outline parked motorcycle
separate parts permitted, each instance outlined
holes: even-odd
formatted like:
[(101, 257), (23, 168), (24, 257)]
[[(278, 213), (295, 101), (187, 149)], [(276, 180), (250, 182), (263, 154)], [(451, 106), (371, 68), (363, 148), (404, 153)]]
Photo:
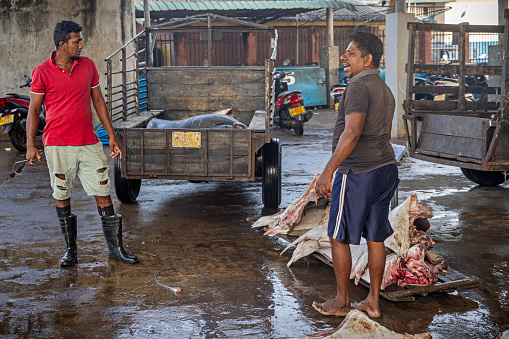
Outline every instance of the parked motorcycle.
[[(446, 86), (455, 87), (459, 86), (459, 84), (458, 79), (453, 77), (449, 78), (443, 77), (445, 78), (441, 78), (434, 81), (434, 86)], [(436, 101), (452, 100), (456, 100), (458, 99), (458, 95), (456, 94), (449, 93), (445, 94), (440, 94), (435, 96), (433, 100)], [(465, 93), (465, 100), (470, 102), (477, 101), (473, 94), (469, 93)]]
[(344, 91), (346, 88), (348, 80), (348, 76), (345, 76), (340, 79), (340, 83), (336, 84), (331, 87), (330, 95), (334, 102), (334, 106), (336, 111), (338, 110), (338, 106), (341, 99)]
[[(419, 77), (415, 76), (414, 86), (421, 86), (419, 87), (426, 86), (434, 86), (434, 85), (433, 81), (425, 77)], [(420, 94), (415, 94), (415, 100), (434, 100), (435, 94), (433, 93), (418, 93)]]
[(276, 101), (274, 117), (274, 122), (276, 126), (287, 129), (293, 129), (297, 135), (303, 135), (303, 126), (305, 122), (309, 121), (313, 114), (311, 111), (306, 111), (301, 91), (295, 90), (288, 91), (288, 84), (283, 79), (287, 76), (293, 74), (282, 71), (276, 71), (273, 77), (275, 81), (275, 93)]
[[(0, 99), (0, 126), (3, 126), (3, 133), (9, 135), (9, 139), (12, 145), (19, 151), (26, 151), (26, 124), (30, 102), (30, 98), (24, 95), (20, 95), (13, 93), (9, 93), (4, 97)], [(45, 110), (43, 104), (39, 120), (37, 135), (42, 135), (44, 127), (46, 123), (45, 116)], [(26, 83), (19, 88), (22, 88), (30, 86), (31, 78), (25, 75), (27, 79)]]
[[(459, 86), (459, 82), (458, 75), (452, 74), (426, 74), (416, 78), (415, 86), (430, 86), (430, 84), (434, 86), (452, 86), (454, 87)], [(487, 87), (488, 85), (487, 79), (485, 75), (465, 75), (465, 86)], [(416, 94), (416, 99), (441, 101), (448, 100), (457, 100), (457, 95), (451, 93), (445, 94), (433, 95), (426, 93), (422, 94), (418, 94), (422, 97), (418, 98)], [(466, 101), (487, 101), (487, 94), (476, 94), (466, 93), (465, 96)]]

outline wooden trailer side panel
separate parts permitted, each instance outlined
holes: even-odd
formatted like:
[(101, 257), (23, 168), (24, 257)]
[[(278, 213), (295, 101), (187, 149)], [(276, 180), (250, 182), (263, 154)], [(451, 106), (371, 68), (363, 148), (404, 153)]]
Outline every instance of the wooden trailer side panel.
[[(264, 110), (266, 97), (265, 89), (265, 67), (160, 67), (147, 69), (147, 84), (149, 91), (147, 102), (150, 110), (165, 110), (165, 118), (171, 120), (182, 119), (182, 112), (188, 112), (188, 117), (193, 115), (207, 113), (229, 108), (233, 108), (233, 116), (245, 124), (249, 125), (255, 110)], [(171, 117), (173, 111), (180, 111), (180, 116)]]
[(421, 152), (426, 151), (430, 153), (434, 152), (441, 156), (447, 156), (455, 158), (468, 158), (481, 159), (486, 151), (486, 146), (483, 142), (484, 127), (483, 123), (486, 119), (477, 118), (439, 115), (430, 115), (424, 116), (421, 132), (417, 144), (416, 152)]
[(251, 130), (228, 129), (182, 130), (134, 129), (125, 129), (123, 139), (126, 140), (125, 151), (125, 176), (129, 178), (140, 178), (155, 177), (175, 179), (189, 179), (206, 177), (212, 181), (215, 177), (219, 180), (227, 178), (241, 178), (252, 179), (254, 170), (251, 161)]

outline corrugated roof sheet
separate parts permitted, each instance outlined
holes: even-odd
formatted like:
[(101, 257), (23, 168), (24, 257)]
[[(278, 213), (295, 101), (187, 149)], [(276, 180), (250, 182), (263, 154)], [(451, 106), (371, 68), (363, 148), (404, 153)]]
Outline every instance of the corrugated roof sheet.
[[(411, 0), (412, 5), (413, 3), (430, 4), (439, 3), (456, 2), (456, 0)], [(364, 0), (364, 2), (370, 5), (380, 5), (382, 4), (382, 0)], [(389, 2), (389, 0), (386, 0), (386, 6), (388, 6)]]
[[(234, 10), (253, 10), (276, 9), (311, 9), (330, 8), (337, 9), (346, 8), (355, 11), (355, 6), (348, 2), (343, 1), (307, 0), (287, 1), (277, 0), (275, 1), (155, 1), (149, 2), (149, 7), (150, 11), (174, 11), (183, 10), (196, 11), (219, 10), (223, 11)], [(143, 11), (144, 7), (143, 2), (135, 2), (135, 10)]]
[[(282, 0), (277, 0), (273, 1), (155, 1), (149, 2), (149, 8), (152, 18), (174, 18), (210, 12), (233, 17), (279, 17), (283, 14), (286, 16), (293, 16), (297, 14), (324, 8), (331, 8), (335, 10), (344, 9), (351, 11), (356, 11), (356, 7), (352, 5), (351, 0), (345, 1), (309, 0), (286, 1)], [(135, 3), (136, 17), (143, 17), (144, 3), (139, 1)]]
[[(356, 8), (356, 11), (352, 11), (347, 8), (339, 9), (334, 10), (333, 15), (335, 21), (385, 21), (385, 16), (388, 8), (379, 9), (368, 5), (363, 0), (345, 0)], [(301, 14), (299, 20), (306, 21), (326, 20), (326, 10), (324, 9), (308, 12)], [(289, 20), (296, 20), (293, 18), (286, 18)]]

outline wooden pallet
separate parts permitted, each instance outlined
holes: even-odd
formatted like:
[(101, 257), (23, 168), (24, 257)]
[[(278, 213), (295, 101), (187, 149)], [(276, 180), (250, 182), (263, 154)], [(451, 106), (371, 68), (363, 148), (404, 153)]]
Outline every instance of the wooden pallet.
[[(445, 272), (439, 273), (437, 283), (429, 286), (412, 286), (400, 287), (395, 284), (389, 286), (384, 290), (380, 292), (381, 296), (391, 301), (415, 301), (415, 295), (425, 296), (434, 292), (450, 293), (450, 292), (479, 287), (479, 279), (465, 276), (466, 275), (450, 268)], [(326, 256), (316, 251), (313, 256), (332, 267), (332, 262)], [(368, 288), (370, 287), (370, 283), (361, 279), (359, 283)]]
[[(439, 273), (437, 283), (429, 286), (412, 286), (400, 287), (395, 284), (389, 286), (379, 294), (386, 299), (397, 302), (402, 301), (415, 301), (415, 296), (425, 296), (430, 293), (437, 292), (447, 293), (467, 289), (479, 287), (479, 279), (466, 276), (457, 271), (450, 268), (445, 272)], [(315, 251), (312, 255), (319, 260), (332, 267), (333, 265), (331, 260), (324, 254), (319, 251)], [(293, 237), (279, 234), (278, 237), (286, 241), (291, 242)], [(370, 283), (362, 279), (358, 282), (369, 289)]]

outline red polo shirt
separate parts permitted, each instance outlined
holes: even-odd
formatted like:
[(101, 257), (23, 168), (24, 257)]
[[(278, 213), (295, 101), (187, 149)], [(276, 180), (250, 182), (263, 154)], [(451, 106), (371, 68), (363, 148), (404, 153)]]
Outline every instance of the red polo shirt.
[(99, 86), (99, 77), (95, 64), (90, 58), (84, 57), (75, 60), (70, 73), (56, 65), (54, 61), (56, 51), (52, 51), (50, 58), (35, 68), (32, 74), (31, 93), (44, 95), (44, 103), (46, 111), (46, 124), (43, 135), (43, 141), (45, 145), (58, 146), (74, 146), (94, 144), (99, 140), (93, 129), (93, 123), (91, 107), (91, 92), (92, 88)]

